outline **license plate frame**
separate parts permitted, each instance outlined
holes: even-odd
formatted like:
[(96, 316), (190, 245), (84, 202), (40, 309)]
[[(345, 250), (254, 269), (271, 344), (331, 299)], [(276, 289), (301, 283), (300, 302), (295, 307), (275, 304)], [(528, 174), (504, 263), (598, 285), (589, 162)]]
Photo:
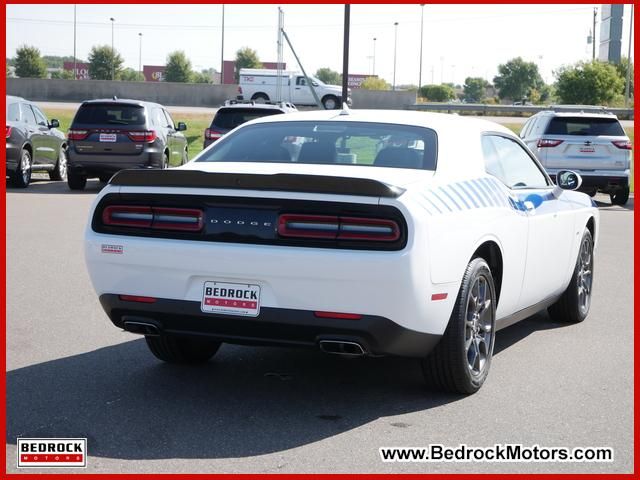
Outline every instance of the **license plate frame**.
[(102, 143), (113, 143), (117, 142), (117, 134), (115, 133), (100, 133), (99, 136), (99, 141)]
[(261, 288), (259, 285), (248, 283), (237, 283), (214, 281), (205, 281), (203, 285), (201, 305), (201, 312), (209, 314), (218, 314), (248, 317), (258, 317), (260, 310), (260, 298)]

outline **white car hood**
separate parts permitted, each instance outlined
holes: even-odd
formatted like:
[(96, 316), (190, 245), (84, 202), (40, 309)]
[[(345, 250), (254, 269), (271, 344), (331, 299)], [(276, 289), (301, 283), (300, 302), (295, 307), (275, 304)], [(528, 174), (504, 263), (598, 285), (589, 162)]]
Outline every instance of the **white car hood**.
[(427, 181), (433, 177), (434, 171), (399, 168), (347, 165), (300, 164), (294, 163), (267, 163), (245, 162), (190, 162), (178, 168), (184, 170), (197, 170), (209, 173), (229, 173), (269, 175), (274, 174), (284, 174), (317, 175), (351, 178), (358, 178), (375, 180), (390, 185), (405, 188), (414, 183)]

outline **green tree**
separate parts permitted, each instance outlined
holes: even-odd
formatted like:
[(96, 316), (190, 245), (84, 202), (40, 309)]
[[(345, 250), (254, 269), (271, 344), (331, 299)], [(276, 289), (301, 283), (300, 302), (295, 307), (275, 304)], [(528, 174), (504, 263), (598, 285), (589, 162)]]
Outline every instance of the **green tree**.
[(342, 76), (339, 72), (334, 71), (327, 67), (323, 67), (325, 68), (320, 68), (316, 71), (315, 75), (318, 79), (327, 84), (334, 85), (342, 85)]
[(164, 81), (169, 82), (180, 82), (185, 83), (191, 81), (193, 73), (191, 63), (183, 51), (176, 51), (168, 54), (164, 76)]
[(499, 75), (494, 78), (494, 84), (498, 90), (498, 94), (501, 99), (521, 100), (529, 97), (531, 90), (534, 89), (540, 90), (544, 84), (544, 82), (535, 63), (524, 61), (521, 57), (517, 57), (504, 64), (499, 65), (498, 69)]
[(571, 104), (598, 105), (605, 105), (613, 101), (624, 88), (624, 81), (620, 76), (614, 65), (598, 61), (591, 62), (579, 62), (572, 66), (561, 68), (557, 73), (556, 92), (562, 103)]
[[(620, 93), (624, 94), (626, 89), (627, 69), (629, 65), (629, 60), (626, 56), (621, 59), (621, 62), (615, 65), (616, 69), (621, 77), (625, 83), (623, 89)], [(631, 63), (630, 88), (631, 97), (633, 97), (634, 87), (634, 65), (635, 64)]]
[(391, 85), (381, 78), (375, 77), (367, 77), (362, 81), (360, 89), (371, 90), (391, 90)]
[[(59, 56), (45, 55), (42, 57), (45, 63), (48, 68), (63, 68), (64, 62), (69, 62), (73, 63), (73, 56)], [(76, 62), (80, 63), (84, 63), (84, 61), (80, 59), (76, 59)]]
[(47, 74), (46, 66), (38, 48), (25, 45), (17, 49), (16, 56), (14, 60), (15, 72), (18, 77), (25, 78), (45, 78)]
[(444, 102), (455, 99), (456, 97), (454, 89), (450, 85), (444, 84), (440, 85), (425, 85), (420, 88), (419, 92), (420, 96), (430, 101), (439, 102)]
[(56, 72), (52, 72), (51, 77), (53, 79), (59, 79), (72, 80), (73, 78), (73, 71), (67, 70), (61, 70)]
[(91, 79), (98, 80), (110, 80), (113, 78), (118, 78), (121, 71), (122, 70), (123, 60), (122, 56), (116, 51), (112, 50), (111, 46), (105, 45), (92, 47), (88, 57), (89, 67), (89, 75)]
[(144, 75), (138, 71), (129, 67), (122, 70), (119, 75), (117, 79), (124, 81), (135, 81), (133, 82), (145, 81)]
[(256, 51), (248, 47), (243, 47), (236, 52), (235, 67), (236, 68), (235, 75), (235, 79), (237, 83), (239, 80), (239, 73), (241, 68), (262, 68), (263, 66), (259, 59)]
[(192, 82), (195, 83), (212, 83), (212, 79), (210, 74), (205, 71), (201, 72), (194, 72), (194, 73), (192, 77)]
[(485, 90), (489, 85), (488, 81), (483, 78), (479, 77), (467, 77), (464, 82), (463, 89), (464, 94), (463, 97), (465, 101), (472, 103), (476, 103), (480, 101), (485, 98)]

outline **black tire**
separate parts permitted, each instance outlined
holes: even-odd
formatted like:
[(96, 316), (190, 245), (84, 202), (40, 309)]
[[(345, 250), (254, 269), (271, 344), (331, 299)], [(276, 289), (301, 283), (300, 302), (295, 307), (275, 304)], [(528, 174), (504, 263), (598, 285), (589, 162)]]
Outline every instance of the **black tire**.
[(216, 341), (205, 339), (183, 337), (179, 337), (168, 335), (161, 335), (159, 336), (146, 336), (145, 339), (148, 347), (155, 357), (163, 361), (170, 363), (184, 363), (182, 364), (205, 363), (217, 352), (222, 343)]
[(49, 172), (49, 179), (56, 181), (67, 181), (67, 152), (65, 147), (61, 147), (59, 153), (57, 162), (53, 170)]
[(30, 183), (31, 179), (32, 169), (31, 170), (32, 163), (32, 159), (31, 154), (28, 149), (23, 149), (21, 153), (21, 157), (17, 167), (15, 171), (11, 177), (12, 182), (15, 187), (22, 188), (27, 188)]
[(322, 99), (322, 103), (325, 109), (330, 110), (336, 109), (340, 108), (340, 103), (339, 99), (335, 96), (331, 95), (327, 95)]
[(84, 176), (76, 174), (68, 170), (67, 177), (67, 181), (68, 185), (71, 190), (82, 190), (86, 187), (87, 178)]
[[(567, 288), (557, 302), (548, 308), (548, 312), (553, 321), (565, 323), (579, 323), (585, 320), (589, 312), (591, 301), (593, 278), (593, 239), (590, 231), (586, 228), (582, 238), (574, 271), (569, 284)], [(584, 299), (586, 294), (586, 302)]]
[(426, 358), (421, 361), (424, 378), (429, 387), (454, 393), (471, 394), (479, 390), (488, 375), (495, 341), (495, 314), (496, 306), (494, 281), (488, 263), (483, 258), (474, 258), (467, 266), (453, 311), (444, 334), (437, 346)]
[(626, 204), (629, 198), (630, 191), (628, 185), (627, 187), (623, 187), (610, 194), (611, 203), (614, 205), (618, 205), (622, 206)]
[(265, 103), (269, 102), (269, 97), (265, 94), (261, 93), (257, 93), (253, 95), (251, 99), (252, 100), (257, 103)]

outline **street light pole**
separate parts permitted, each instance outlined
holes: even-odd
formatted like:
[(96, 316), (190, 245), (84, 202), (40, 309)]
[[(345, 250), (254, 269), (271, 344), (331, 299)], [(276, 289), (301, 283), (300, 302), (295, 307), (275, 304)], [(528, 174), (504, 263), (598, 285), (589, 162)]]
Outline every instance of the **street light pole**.
[(221, 59), (220, 80), (220, 84), (224, 84), (224, 35), (225, 13), (225, 6), (223, 3), (222, 8), (222, 17), (221, 40)]
[(424, 8), (425, 4), (420, 4), (421, 8), (421, 16), (420, 39), (420, 49), (419, 70), (419, 74), (418, 89), (420, 89), (421, 85), (422, 72), (423, 52), (423, 28), (424, 12)]
[(138, 33), (139, 37), (139, 71), (140, 77), (141, 79), (143, 74), (142, 69), (142, 39), (143, 35), (140, 31), (140, 33)]
[(596, 28), (597, 8), (596, 6), (593, 11), (593, 24), (592, 45), (592, 60), (595, 61), (596, 49), (596, 43), (595, 38)]
[(78, 79), (77, 78), (77, 59), (76, 54), (77, 56), (76, 47), (76, 37), (77, 17), (76, 13), (77, 7), (78, 6), (74, 5), (74, 18), (73, 41), (73, 70), (74, 80)]
[(394, 30), (395, 28), (394, 35), (394, 59), (393, 80), (393, 89), (395, 92), (396, 86), (396, 68), (397, 62), (396, 64), (397, 56), (397, 32), (398, 22), (394, 22)]
[(115, 20), (112, 16), (110, 19), (112, 25), (112, 29), (111, 49), (112, 57), (111, 61), (112, 67), (112, 80), (115, 80), (115, 59), (114, 38), (114, 26)]
[(631, 69), (631, 51), (633, 40), (633, 30), (634, 8), (634, 4), (632, 4), (631, 7), (630, 23), (629, 30), (629, 41), (627, 63), (627, 74), (625, 90), (625, 108), (627, 108), (629, 104), (630, 98), (630, 91)]
[(372, 75), (375, 75), (375, 68), (376, 50), (376, 42), (377, 38), (375, 36), (373, 39), (373, 62), (372, 71)]

